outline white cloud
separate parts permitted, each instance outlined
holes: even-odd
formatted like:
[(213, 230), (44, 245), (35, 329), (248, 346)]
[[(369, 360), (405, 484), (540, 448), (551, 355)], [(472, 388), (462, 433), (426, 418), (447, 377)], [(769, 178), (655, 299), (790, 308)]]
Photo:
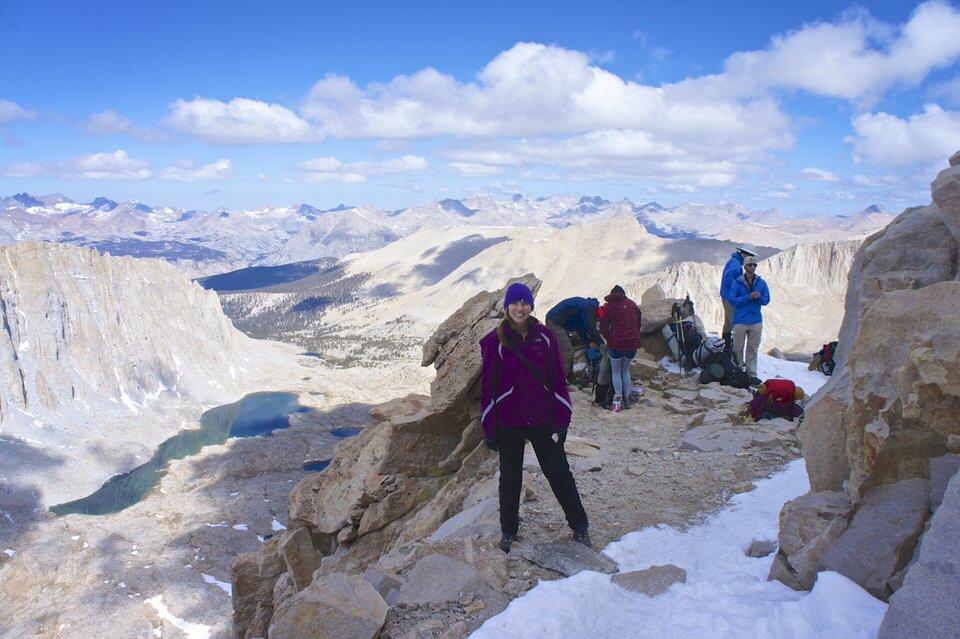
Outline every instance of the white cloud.
[(449, 168), (460, 175), (466, 177), (480, 177), (493, 175), (502, 173), (503, 169), (501, 167), (484, 164), (464, 162), (452, 162), (448, 164)]
[(60, 176), (75, 179), (88, 179), (92, 180), (109, 179), (144, 179), (152, 176), (147, 160), (131, 158), (124, 150), (118, 150), (111, 153), (99, 153), (87, 154), (67, 161), (59, 167)]
[(447, 149), (441, 152), (456, 162), (474, 164), (501, 166), (551, 166), (569, 169), (563, 179), (574, 180), (586, 180), (615, 178), (662, 181), (674, 188), (729, 187), (737, 178), (742, 157), (734, 147), (726, 154), (688, 151), (682, 147), (657, 140), (641, 131), (603, 130), (561, 139), (541, 138), (507, 142), (488, 143), (474, 148)]
[(187, 159), (177, 161), (162, 171), (160, 179), (185, 182), (221, 180), (231, 177), (233, 173), (233, 166), (231, 161), (227, 159), (221, 159), (198, 168), (195, 162)]
[(0, 99), (0, 124), (18, 121), (27, 121), (36, 118), (36, 112), (24, 108), (11, 101)]
[(427, 161), (422, 157), (411, 155), (406, 155), (399, 158), (380, 162), (372, 162), (362, 161), (350, 163), (344, 163), (332, 156), (315, 158), (301, 163), (297, 168), (304, 173), (303, 181), (311, 182), (335, 182), (348, 184), (366, 182), (369, 176), (380, 176), (389, 174), (416, 173), (426, 170), (429, 166)]
[(312, 126), (290, 110), (282, 106), (244, 98), (236, 98), (227, 103), (216, 100), (198, 99), (190, 101), (178, 100), (170, 106), (171, 113), (165, 121), (179, 131), (193, 135), (208, 142), (237, 145), (250, 144), (276, 144), (313, 141), (321, 139)]
[(66, 179), (91, 180), (116, 179), (144, 179), (152, 177), (148, 161), (141, 159), (132, 158), (123, 150), (117, 150), (111, 153), (99, 153), (87, 154), (58, 163), (20, 163), (12, 165), (3, 170), (3, 175), (7, 177), (30, 177), (55, 176)]
[(798, 89), (814, 94), (857, 101), (874, 99), (895, 85), (916, 85), (935, 69), (948, 66), (960, 58), (960, 11), (942, 0), (932, 0), (919, 5), (906, 23), (895, 29), (879, 23), (862, 12), (852, 12), (834, 23), (815, 23), (783, 36), (775, 36), (766, 50), (735, 53), (726, 60), (724, 73), (710, 80), (714, 87), (743, 94), (775, 87)]
[(853, 144), (855, 162), (867, 161), (878, 166), (891, 167), (901, 167), (920, 162), (929, 162), (950, 157), (960, 145), (960, 111), (946, 111), (937, 105), (927, 104), (922, 113), (911, 116), (906, 120), (886, 113), (862, 114), (854, 118), (853, 127), (858, 136), (846, 140)]
[(145, 141), (155, 141), (165, 138), (162, 134), (136, 126), (130, 119), (120, 115), (115, 110), (108, 110), (92, 115), (85, 124), (84, 129), (87, 135), (95, 136), (115, 134), (126, 134)]
[(410, 138), (444, 136), (533, 136), (576, 133), (607, 128), (638, 130), (665, 137), (679, 136), (697, 144), (720, 137), (756, 148), (780, 147), (793, 141), (789, 122), (773, 100), (720, 101), (687, 91), (672, 91), (627, 81), (590, 63), (590, 57), (580, 52), (534, 43), (518, 43), (492, 60), (473, 83), (461, 83), (449, 75), (428, 68), (408, 76), (399, 76), (385, 84), (372, 84), (362, 90), (347, 77), (330, 75), (314, 85), (301, 108), (303, 116), (317, 122), (324, 135), (345, 138)]
[(814, 167), (809, 167), (801, 170), (801, 175), (806, 179), (815, 181), (838, 182), (842, 179), (835, 173)]

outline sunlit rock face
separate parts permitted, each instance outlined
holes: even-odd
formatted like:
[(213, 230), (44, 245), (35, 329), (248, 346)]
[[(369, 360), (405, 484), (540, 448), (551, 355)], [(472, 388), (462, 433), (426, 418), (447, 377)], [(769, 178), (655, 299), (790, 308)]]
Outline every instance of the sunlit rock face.
[(102, 255), (93, 250), (48, 243), (29, 243), (0, 247), (0, 428), (7, 445), (2, 453), (10, 458), (8, 479), (24, 482), (32, 480), (17, 469), (16, 460), (34, 454), (46, 458), (50, 469), (41, 499), (45, 505), (81, 496), (111, 475), (135, 465), (135, 457), (183, 427), (183, 421), (199, 416), (200, 406), (233, 401), (246, 382), (246, 370), (259, 348), (233, 327), (221, 310), (216, 294), (202, 289), (172, 265), (161, 261)]
[[(933, 204), (906, 210), (885, 229), (866, 240), (858, 252), (850, 273), (836, 372), (808, 406), (801, 436), (812, 492), (786, 506), (781, 514), (781, 548), (770, 575), (796, 588), (811, 588), (819, 570), (836, 570), (861, 584), (876, 596), (886, 599), (902, 585), (905, 571), (932, 510), (942, 501), (944, 479), (931, 472), (932, 466), (957, 468), (949, 463), (960, 429), (960, 278), (958, 274), (958, 248), (960, 240), (960, 153), (951, 158), (951, 167), (941, 172), (932, 185)], [(825, 496), (843, 494), (845, 507), (839, 509)], [(830, 525), (806, 525), (805, 520), (830, 521)], [(797, 505), (802, 499), (815, 507)], [(810, 496), (822, 494), (820, 502)]]

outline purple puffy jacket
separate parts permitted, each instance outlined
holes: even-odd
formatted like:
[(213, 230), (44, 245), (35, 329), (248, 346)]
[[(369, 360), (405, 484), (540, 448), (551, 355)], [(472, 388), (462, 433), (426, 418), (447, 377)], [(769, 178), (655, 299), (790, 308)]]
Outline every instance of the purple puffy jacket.
[(564, 430), (570, 425), (572, 406), (567, 386), (563, 365), (555, 334), (533, 317), (525, 340), (507, 324), (503, 327), (505, 335), (511, 344), (517, 345), (519, 350), (550, 387), (546, 387), (524, 364), (512, 349), (500, 343), (495, 329), (480, 340), (482, 361), (481, 392), (482, 426), (486, 437), (495, 438), (499, 427), (515, 428), (551, 424), (555, 430)]

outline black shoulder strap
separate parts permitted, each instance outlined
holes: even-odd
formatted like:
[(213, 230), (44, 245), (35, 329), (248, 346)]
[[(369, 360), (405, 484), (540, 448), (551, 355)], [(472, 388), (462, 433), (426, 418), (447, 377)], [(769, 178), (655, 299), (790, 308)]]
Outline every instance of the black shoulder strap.
[(542, 371), (538, 370), (520, 351), (517, 347), (509, 343), (507, 347), (519, 358), (521, 362), (534, 376), (544, 387), (549, 393), (553, 393), (553, 385), (547, 383)]

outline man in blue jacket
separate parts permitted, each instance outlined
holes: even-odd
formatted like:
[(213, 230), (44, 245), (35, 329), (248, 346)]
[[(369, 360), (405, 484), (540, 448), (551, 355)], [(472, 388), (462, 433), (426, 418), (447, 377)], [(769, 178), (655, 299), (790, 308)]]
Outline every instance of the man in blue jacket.
[(568, 382), (573, 382), (573, 363), (575, 346), (571, 337), (571, 333), (577, 337), (583, 348), (596, 348), (601, 342), (598, 325), (599, 321), (599, 301), (595, 298), (572, 297), (563, 300), (549, 310), (546, 316), (547, 325), (556, 335), (565, 369)]
[(734, 307), (730, 300), (730, 289), (734, 281), (743, 274), (744, 258), (748, 256), (755, 257), (756, 251), (751, 244), (743, 244), (736, 249), (724, 267), (721, 280), (720, 293), (724, 310), (724, 321), (721, 335), (725, 342), (725, 349), (731, 349), (733, 344), (731, 337), (734, 317)]
[[(734, 352), (745, 362), (747, 371), (753, 384), (758, 384), (762, 381), (757, 376), (757, 362), (759, 347), (762, 336), (762, 315), (761, 308), (770, 302), (769, 288), (764, 280), (756, 274), (757, 262), (755, 257), (747, 255), (744, 259), (744, 274), (735, 279), (730, 289), (730, 300), (735, 308), (732, 331)], [(744, 347), (746, 343), (746, 354), (744, 357)]]

